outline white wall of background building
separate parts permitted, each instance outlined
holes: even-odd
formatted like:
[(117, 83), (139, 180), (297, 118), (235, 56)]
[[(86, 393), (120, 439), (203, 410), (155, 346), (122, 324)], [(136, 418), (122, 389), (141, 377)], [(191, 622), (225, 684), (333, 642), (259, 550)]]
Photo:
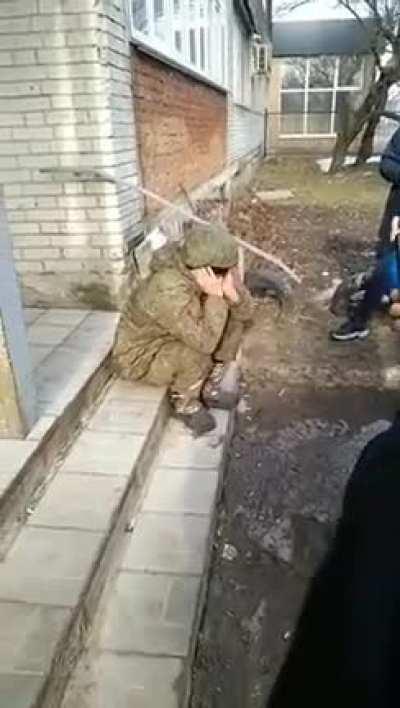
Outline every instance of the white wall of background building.
[(231, 3), (232, 10), (231, 12), (229, 58), (230, 96), (228, 107), (228, 158), (230, 162), (238, 160), (264, 150), (265, 134), (265, 114), (268, 80), (268, 74), (255, 74), (252, 53), (252, 40), (233, 9), (233, 3)]

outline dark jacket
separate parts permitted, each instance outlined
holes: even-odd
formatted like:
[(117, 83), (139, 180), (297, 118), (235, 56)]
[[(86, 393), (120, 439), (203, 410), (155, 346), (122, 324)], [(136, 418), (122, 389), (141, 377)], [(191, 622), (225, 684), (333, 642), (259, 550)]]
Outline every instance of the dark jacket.
[(392, 185), (386, 205), (382, 221), (379, 232), (379, 238), (378, 255), (382, 255), (390, 243), (390, 237), (393, 217), (400, 216), (400, 128), (397, 129), (385, 150), (382, 156), (380, 167), (381, 175)]
[(309, 708), (391, 708), (400, 704), (399, 681), (400, 653), (400, 554), (397, 547), (400, 533), (400, 424), (398, 418), (389, 430), (375, 438), (364, 450), (353, 472), (347, 487), (342, 514), (330, 552), (311, 585), (288, 657), (275, 686), (268, 708), (295, 708), (300, 705)]

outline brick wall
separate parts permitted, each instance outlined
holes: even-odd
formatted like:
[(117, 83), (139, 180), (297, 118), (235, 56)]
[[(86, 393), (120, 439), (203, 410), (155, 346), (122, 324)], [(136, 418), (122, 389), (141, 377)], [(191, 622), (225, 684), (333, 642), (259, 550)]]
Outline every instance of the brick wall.
[[(127, 40), (122, 0), (1, 0), (0, 5), (0, 182), (4, 187), (5, 199), (17, 268), (21, 278), (25, 301), (30, 304), (61, 305), (80, 304), (98, 306), (116, 303), (125, 263), (125, 239), (141, 228), (142, 204), (135, 187), (138, 181), (131, 86), (130, 48)], [(116, 178), (126, 180), (122, 187), (99, 181), (84, 182), (72, 173), (87, 168), (105, 170)]]
[[(146, 187), (167, 198), (178, 196), (181, 183), (189, 190), (202, 184), (224, 169), (226, 162), (226, 94), (211, 87), (142, 53), (137, 51), (132, 59), (137, 133), (143, 182)], [(148, 211), (155, 211), (158, 207), (153, 201), (147, 200)]]

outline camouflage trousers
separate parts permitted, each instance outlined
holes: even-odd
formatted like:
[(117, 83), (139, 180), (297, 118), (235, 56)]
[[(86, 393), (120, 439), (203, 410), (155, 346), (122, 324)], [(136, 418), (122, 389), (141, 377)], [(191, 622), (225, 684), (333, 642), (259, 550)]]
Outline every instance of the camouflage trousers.
[(193, 350), (179, 341), (166, 343), (160, 350), (152, 362), (150, 368), (145, 377), (141, 379), (144, 383), (157, 386), (168, 386), (170, 390), (188, 400), (198, 397), (207, 378), (215, 363), (220, 362), (227, 363), (235, 359), (243, 335), (244, 327), (243, 323), (229, 319), (222, 338), (216, 351), (211, 355), (206, 354)]

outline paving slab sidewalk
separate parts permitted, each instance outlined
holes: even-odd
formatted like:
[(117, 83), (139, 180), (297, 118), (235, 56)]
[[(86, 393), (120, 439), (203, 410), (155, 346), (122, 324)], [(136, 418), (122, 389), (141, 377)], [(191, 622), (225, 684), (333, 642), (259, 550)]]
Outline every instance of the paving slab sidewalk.
[[(101, 430), (88, 430), (89, 422), (74, 443), (65, 460), (49, 483), (37, 505), (32, 511), (3, 561), (0, 576), (0, 706), (6, 708), (33, 708), (47, 679), (51, 682), (57, 666), (67, 659), (72, 616), (82, 631), (78, 613), (82, 613), (89, 626), (97, 605), (97, 573), (102, 573), (104, 557), (111, 558), (105, 549), (108, 543), (112, 546), (118, 532), (122, 535), (131, 513), (130, 494), (140, 487), (153, 458), (152, 449), (156, 448), (166, 417), (165, 390), (153, 391), (123, 383), (115, 383), (106, 393), (93, 417), (100, 413), (102, 423)], [(114, 415), (124, 417), (128, 401), (133, 423), (129, 432), (117, 433), (113, 428)], [(176, 607), (172, 593), (167, 615), (174, 624), (183, 606)], [(134, 425), (145, 405), (147, 427)], [(169, 632), (179, 648), (182, 642), (179, 627)], [(43, 706), (55, 706), (50, 690), (45, 695)], [(140, 587), (135, 592), (140, 603)], [(106, 415), (111, 408), (113, 416)], [(71, 646), (75, 653), (74, 639)]]
[(0, 554), (4, 555), (13, 539), (37, 490), (41, 486), (62, 449), (69, 444), (82, 418), (97, 398), (110, 376), (109, 358), (119, 314), (112, 312), (91, 312), (83, 310), (44, 310), (31, 308), (24, 311), (29, 348), (31, 352), (33, 375), (37, 396), (38, 420), (25, 440), (13, 439), (0, 439)]
[(88, 654), (83, 657), (76, 671), (64, 701), (63, 708), (109, 708), (111, 695), (113, 705), (122, 708), (185, 708), (190, 688), (190, 669), (204, 597), (216, 506), (220, 490), (224, 456), (230, 438), (231, 418), (227, 413), (217, 411), (218, 427), (216, 432), (196, 440), (177, 422), (170, 421), (160, 445), (160, 449), (140, 509), (133, 522), (133, 530), (118, 572), (108, 594), (107, 602), (95, 633), (96, 638)]

